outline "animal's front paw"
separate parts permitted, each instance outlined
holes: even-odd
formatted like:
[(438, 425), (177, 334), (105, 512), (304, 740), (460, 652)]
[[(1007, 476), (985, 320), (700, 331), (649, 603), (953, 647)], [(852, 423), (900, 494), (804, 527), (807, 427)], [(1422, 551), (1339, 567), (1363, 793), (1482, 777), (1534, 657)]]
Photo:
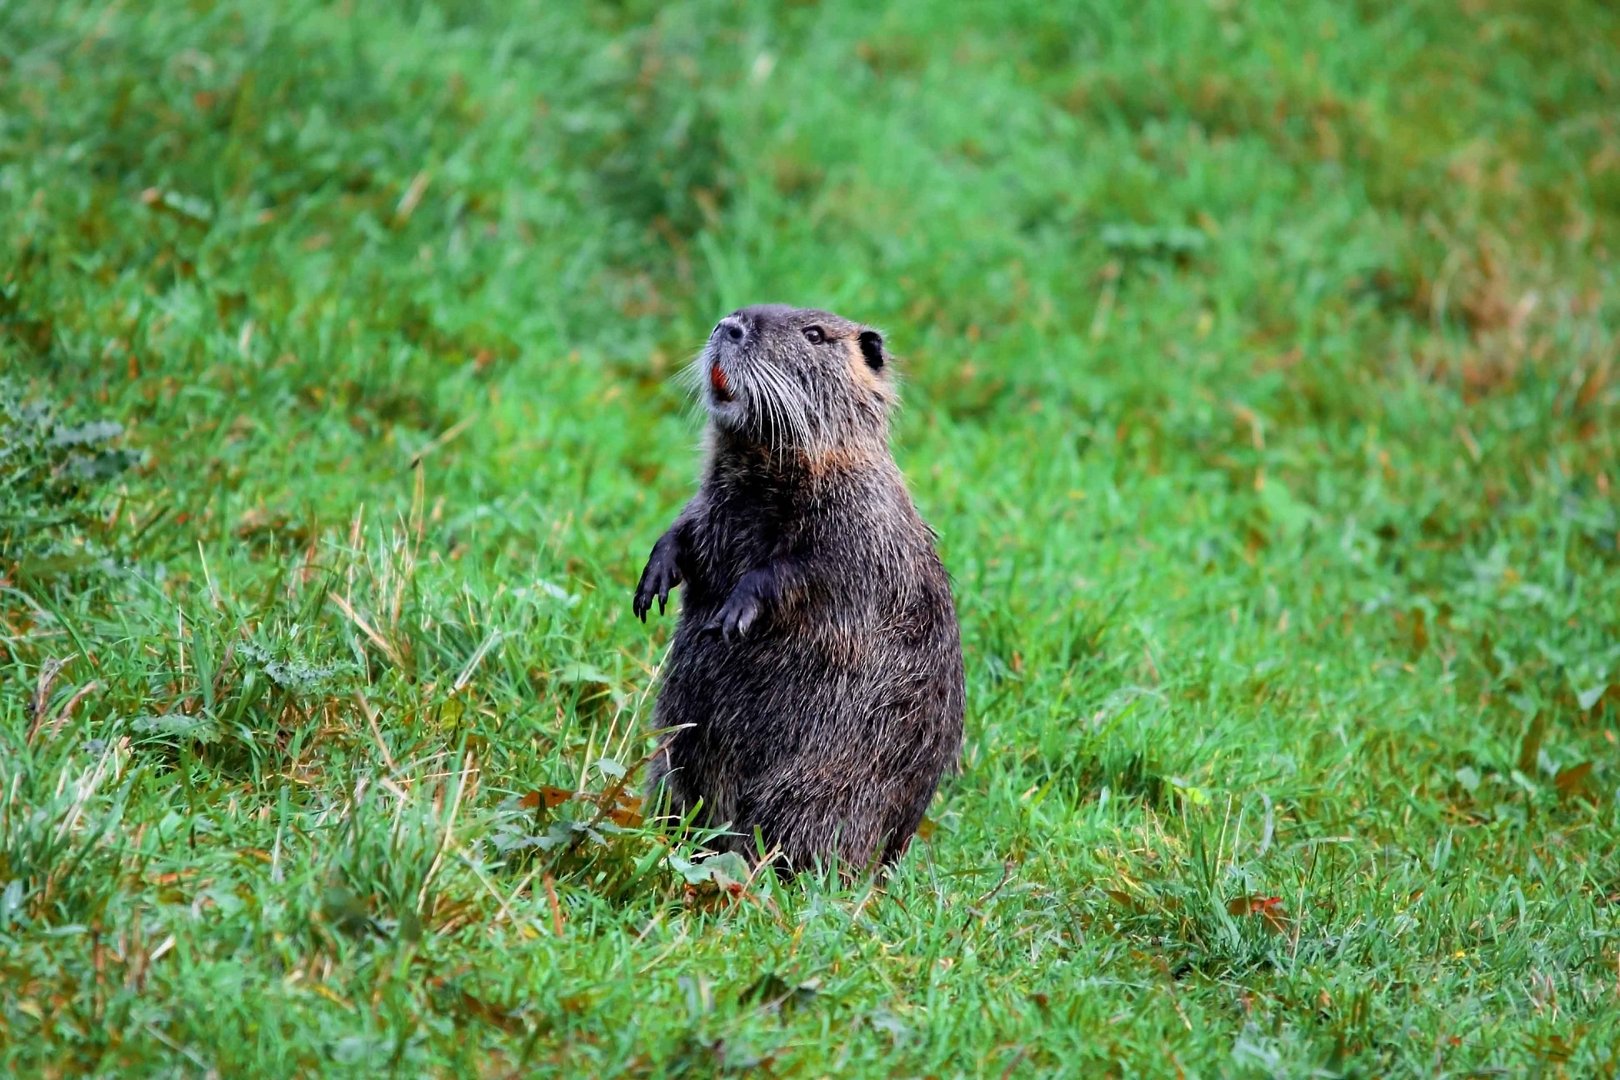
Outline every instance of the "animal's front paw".
[(638, 584), (633, 601), (633, 610), (636, 616), (644, 622), (655, 598), (661, 615), (665, 612), (670, 591), (682, 582), (682, 578), (673, 544), (661, 539), (655, 546)]
[(719, 635), (729, 642), (740, 641), (759, 618), (761, 607), (759, 600), (750, 592), (743, 589), (737, 589), (732, 592), (719, 612), (702, 627), (706, 633)]

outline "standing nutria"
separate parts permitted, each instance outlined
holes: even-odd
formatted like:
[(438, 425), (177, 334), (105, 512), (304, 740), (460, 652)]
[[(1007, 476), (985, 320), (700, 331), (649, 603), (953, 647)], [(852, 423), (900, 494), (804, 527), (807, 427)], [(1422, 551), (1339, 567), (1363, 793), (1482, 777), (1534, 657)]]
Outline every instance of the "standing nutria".
[(649, 795), (682, 816), (700, 804), (702, 823), (727, 827), (730, 847), (748, 855), (756, 833), (794, 871), (833, 855), (855, 867), (890, 864), (907, 849), (944, 770), (955, 763), (963, 733), (963, 660), (949, 579), (888, 448), (888, 415), (897, 395), (881, 333), (828, 312), (768, 305), (745, 308), (719, 321), (698, 361), (709, 419), (707, 464), (700, 490), (656, 543), (634, 595), (634, 611), (643, 621), (655, 598), (662, 612), (672, 587), (685, 583), (684, 600), (654, 714), (658, 729), (675, 729), (649, 766)]

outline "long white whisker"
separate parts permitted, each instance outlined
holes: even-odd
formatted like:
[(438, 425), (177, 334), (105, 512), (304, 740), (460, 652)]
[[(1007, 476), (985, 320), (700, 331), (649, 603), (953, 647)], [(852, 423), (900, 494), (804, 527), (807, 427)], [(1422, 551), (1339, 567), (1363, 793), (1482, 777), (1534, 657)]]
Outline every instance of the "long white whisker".
[[(773, 415), (772, 448), (774, 454), (782, 454), (786, 448), (785, 442), (790, 433), (787, 428), (790, 423), (787, 404), (783, 397), (782, 390), (777, 374), (773, 369), (766, 372), (766, 380), (772, 384), (771, 398)], [(767, 362), (765, 368), (771, 369)]]
[(783, 420), (791, 429), (790, 433), (801, 443), (808, 443), (809, 437), (808, 406), (802, 392), (780, 368), (766, 361), (762, 366), (768, 370), (770, 378), (776, 387), (783, 413)]
[(763, 364), (750, 363), (749, 368), (750, 379), (749, 384), (751, 399), (762, 414), (761, 419), (768, 441), (768, 449), (775, 451), (777, 408), (775, 389)]
[(789, 436), (797, 437), (800, 429), (798, 404), (784, 374), (774, 365), (765, 360), (758, 365), (762, 383), (769, 386), (773, 423), (776, 430), (773, 434), (774, 449), (783, 450), (782, 440)]
[(687, 401), (687, 417), (690, 422), (702, 424), (707, 414), (703, 399), (704, 361), (707, 349), (698, 352), (690, 362), (680, 367), (671, 377), (673, 384), (678, 387)]

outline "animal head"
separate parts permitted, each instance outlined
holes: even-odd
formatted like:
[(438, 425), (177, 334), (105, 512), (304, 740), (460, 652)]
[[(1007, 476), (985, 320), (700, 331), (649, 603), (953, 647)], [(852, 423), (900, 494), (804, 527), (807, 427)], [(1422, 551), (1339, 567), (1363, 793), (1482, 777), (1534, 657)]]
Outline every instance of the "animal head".
[(855, 443), (886, 439), (888, 416), (898, 397), (891, 361), (879, 331), (829, 312), (778, 305), (758, 305), (737, 310), (719, 321), (696, 364), (703, 400), (714, 426), (730, 435), (779, 452), (799, 452), (813, 456)]

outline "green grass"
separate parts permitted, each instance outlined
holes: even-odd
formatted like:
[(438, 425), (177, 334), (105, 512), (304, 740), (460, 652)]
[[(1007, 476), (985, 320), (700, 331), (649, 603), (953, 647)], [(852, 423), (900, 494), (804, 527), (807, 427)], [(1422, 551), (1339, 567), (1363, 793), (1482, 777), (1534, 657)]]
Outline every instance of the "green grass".
[[(0, 1073), (264, 1074), (1275, 1075), (1615, 1075), (1620, 1068), (1620, 355), (1620, 16), (1604, 2), (995, 5), (808, 3), (142, 3), (0, 2)], [(739, 883), (619, 810), (620, 774), (644, 753), (652, 682), (671, 622), (636, 623), (628, 599), (647, 549), (694, 484), (698, 424), (671, 375), (732, 306), (774, 300), (832, 308), (885, 327), (908, 376), (896, 451), (955, 576), (969, 664), (966, 763), (932, 807), (933, 829), (882, 892), (828, 881)]]

